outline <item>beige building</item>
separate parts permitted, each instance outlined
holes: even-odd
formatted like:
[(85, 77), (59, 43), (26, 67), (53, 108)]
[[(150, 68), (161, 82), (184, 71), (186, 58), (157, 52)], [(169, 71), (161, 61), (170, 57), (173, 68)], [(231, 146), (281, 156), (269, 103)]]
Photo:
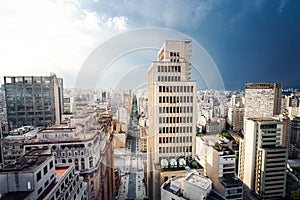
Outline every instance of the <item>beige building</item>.
[(203, 166), (204, 170), (204, 175), (208, 177), (212, 180), (213, 184), (213, 189), (223, 196), (227, 199), (231, 199), (240, 200), (243, 198), (243, 189), (242, 182), (235, 176), (236, 160), (236, 155), (230, 146), (232, 146), (230, 142), (223, 141), (219, 138), (211, 136), (203, 137), (196, 137), (196, 160)]
[(250, 84), (246, 84), (245, 95), (245, 112), (244, 117), (245, 119), (252, 118), (270, 118), (281, 113), (281, 95), (282, 85), (277, 83), (248, 83)]
[(258, 197), (263, 199), (280, 198), (285, 198), (286, 182), (287, 147), (282, 147), (282, 136), (283, 126), (282, 122), (272, 119), (253, 118), (245, 121), (246, 130), (244, 135), (244, 139), (240, 141), (239, 173), (239, 177), (247, 187), (255, 192)]
[(244, 121), (244, 107), (232, 106), (231, 105), (228, 109), (228, 115), (227, 122), (231, 127), (233, 131), (239, 131), (243, 129)]
[[(182, 40), (180, 41), (165, 41), (158, 54), (158, 61), (154, 61), (151, 65), (148, 71), (148, 101), (149, 109), (148, 156), (148, 168), (149, 176), (158, 178), (159, 176), (153, 175), (154, 171), (158, 172), (162, 165), (166, 167), (179, 165), (179, 159), (181, 158), (186, 161), (194, 159), (195, 151), (195, 139), (197, 116), (196, 96), (197, 84), (195, 81), (191, 81), (190, 73), (191, 40)], [(148, 178), (149, 182), (149, 197), (155, 199), (160, 198), (160, 185), (150, 178)], [(155, 198), (151, 195), (156, 194)]]

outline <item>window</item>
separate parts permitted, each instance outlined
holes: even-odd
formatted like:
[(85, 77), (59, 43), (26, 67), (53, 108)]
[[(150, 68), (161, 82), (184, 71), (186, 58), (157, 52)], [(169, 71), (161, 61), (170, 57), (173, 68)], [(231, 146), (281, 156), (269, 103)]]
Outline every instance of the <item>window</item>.
[(42, 187), (40, 187), (38, 191), (38, 193), (39, 195), (42, 191)]
[(60, 190), (58, 189), (55, 194), (56, 198), (58, 199), (58, 198), (60, 194)]
[(89, 157), (89, 163), (91, 169), (93, 166), (93, 157), (91, 157), (93, 156)]
[(40, 180), (41, 180), (41, 171), (39, 171), (36, 176), (37, 182)]
[(27, 189), (30, 190), (31, 188), (31, 182), (29, 180), (27, 183)]
[(53, 162), (52, 160), (49, 164), (49, 169), (52, 169), (53, 167)]
[(44, 185), (45, 189), (48, 185), (49, 183), (49, 181), (47, 180)]
[(43, 169), (44, 175), (47, 174), (48, 170), (47, 164)]

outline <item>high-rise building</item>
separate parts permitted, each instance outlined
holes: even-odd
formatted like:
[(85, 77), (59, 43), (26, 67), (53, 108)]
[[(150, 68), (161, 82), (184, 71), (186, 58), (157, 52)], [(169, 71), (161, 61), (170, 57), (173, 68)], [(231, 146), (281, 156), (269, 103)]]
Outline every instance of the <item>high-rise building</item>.
[(245, 185), (251, 190), (261, 199), (285, 198), (286, 182), (287, 147), (282, 147), (282, 137), (283, 126), (282, 122), (272, 119), (253, 118), (245, 120), (246, 132), (245, 130), (244, 139), (240, 140), (239, 174), (239, 177)]
[(277, 83), (248, 83), (250, 84), (246, 84), (245, 95), (245, 110), (244, 117), (245, 119), (252, 118), (270, 118), (281, 113), (281, 97), (282, 85)]
[(57, 78), (56, 75), (51, 75), (49, 76), (20, 76), (12, 77), (8, 76), (4, 77), (4, 82), (5, 94), (7, 109), (7, 119), (10, 130), (23, 126), (47, 127), (52, 125), (56, 123), (60, 124), (61, 117), (63, 110), (63, 78)]
[[(183, 40), (179, 41), (165, 41), (158, 54), (158, 61), (153, 61), (148, 71), (148, 87), (149, 123), (148, 148), (148, 160), (149, 184), (149, 197), (153, 199), (160, 199), (160, 185), (159, 176), (156, 176), (154, 171), (158, 172), (158, 169), (169, 167), (176, 167), (182, 162), (186, 162), (193, 159), (195, 154), (195, 142), (197, 115), (196, 97), (197, 85), (196, 81), (191, 81), (190, 73), (191, 40)], [(152, 180), (151, 177), (157, 177)]]

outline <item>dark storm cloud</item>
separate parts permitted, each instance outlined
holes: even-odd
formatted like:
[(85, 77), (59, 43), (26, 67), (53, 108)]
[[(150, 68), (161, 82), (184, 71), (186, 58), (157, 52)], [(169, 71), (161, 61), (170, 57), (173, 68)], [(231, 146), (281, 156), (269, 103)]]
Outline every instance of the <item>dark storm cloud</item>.
[(222, 1), (218, 0), (208, 1), (201, 1), (197, 0), (187, 1), (162, 1), (158, 0), (146, 1), (136, 1), (132, 0), (116, 1), (99, 1), (97, 2), (84, 3), (86, 7), (107, 16), (128, 16), (128, 28), (136, 28), (154, 26), (169, 28), (179, 31), (197, 40), (208, 52), (214, 60), (218, 67), (223, 77), (227, 89), (243, 88), (245, 82), (269, 81), (281, 82), (287, 87), (300, 87), (300, 81), (298, 78), (300, 71), (300, 24), (298, 20), (300, 17), (300, 1), (294, 1), (282, 0), (278, 1), (266, 0), (260, 0), (250, 1), (246, 0), (238, 1)]

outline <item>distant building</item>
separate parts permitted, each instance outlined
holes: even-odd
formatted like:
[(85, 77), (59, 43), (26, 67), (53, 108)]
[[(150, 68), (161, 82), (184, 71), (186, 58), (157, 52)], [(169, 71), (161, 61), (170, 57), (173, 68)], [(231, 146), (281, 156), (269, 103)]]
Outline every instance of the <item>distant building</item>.
[(30, 130), (25, 131), (23, 126), (20, 129), (24, 130), (24, 133), (22, 130), (22, 134), (12, 135), (10, 135), (2, 139), (2, 147), (3, 152), (4, 164), (8, 164), (14, 162), (15, 160), (23, 155), (24, 151), (23, 147), (26, 140), (30, 140), (36, 137), (36, 134), (38, 130), (37, 128)]
[(221, 118), (213, 118), (207, 122), (206, 126), (206, 130), (208, 133), (215, 132), (220, 132), (225, 129), (225, 123), (226, 125), (225, 119)]
[(292, 95), (288, 96), (287, 100), (288, 108), (287, 106), (288, 116), (292, 119), (296, 117), (299, 117), (300, 113), (300, 97), (298, 93), (297, 95), (291, 94)]
[(15, 77), (5, 76), (4, 79), (5, 96), (7, 108), (7, 118), (9, 129), (12, 130), (22, 126), (47, 127), (55, 124), (59, 124), (61, 120), (61, 116), (63, 112), (63, 78), (57, 78), (55, 74), (50, 76), (19, 76)]
[(200, 175), (197, 172), (191, 171), (183, 175), (179, 175), (173, 178), (166, 181), (161, 187), (161, 199), (166, 200), (181, 200), (185, 199), (192, 200), (202, 200), (207, 199), (208, 196), (212, 189), (212, 181), (204, 176)]
[(141, 152), (147, 152), (147, 139), (148, 135), (147, 132), (147, 128), (145, 127), (140, 127), (140, 131), (141, 145)]
[(63, 107), (63, 114), (72, 114), (74, 111), (74, 98), (71, 96), (64, 96)]
[(0, 199), (6, 200), (13, 199), (35, 200), (44, 199), (51, 199), (49, 200), (60, 199), (70, 200), (77, 199), (87, 199), (86, 188), (86, 183), (84, 183), (78, 172), (75, 172), (73, 164), (65, 165), (55, 165), (54, 156), (48, 152), (45, 152), (45, 149), (37, 149), (29, 152), (16, 160), (15, 164), (8, 165), (0, 170), (0, 183), (1, 181), (0, 192), (2, 197)]
[(159, 174), (161, 165), (178, 166), (180, 157), (185, 161), (190, 161), (194, 158), (195, 152), (195, 142), (197, 115), (196, 96), (197, 86), (197, 82), (191, 80), (190, 55), (191, 57), (191, 40), (182, 40), (180, 41), (165, 41), (157, 56), (158, 61), (153, 61), (148, 71), (148, 98), (149, 114), (148, 156), (147, 172), (149, 172), (148, 185), (148, 193), (150, 199), (160, 199), (160, 186), (157, 181), (160, 179)]
[(277, 83), (248, 83), (250, 84), (246, 84), (245, 93), (245, 112), (244, 117), (245, 119), (252, 118), (270, 118), (281, 113), (281, 95), (282, 85)]
[(228, 115), (227, 122), (234, 132), (235, 131), (239, 131), (243, 129), (244, 123), (244, 107), (230, 106), (228, 109)]
[(296, 117), (292, 120), (291, 121), (291, 142), (290, 147), (291, 145), (290, 153), (290, 157), (293, 158), (300, 158), (300, 117)]
[(242, 181), (250, 190), (254, 191), (258, 198), (265, 199), (277, 199), (284, 198), (286, 189), (287, 148), (282, 146), (282, 133), (283, 127), (282, 122), (272, 119), (253, 118), (245, 121), (246, 130), (244, 135), (244, 139), (240, 140), (239, 172), (239, 177)]

